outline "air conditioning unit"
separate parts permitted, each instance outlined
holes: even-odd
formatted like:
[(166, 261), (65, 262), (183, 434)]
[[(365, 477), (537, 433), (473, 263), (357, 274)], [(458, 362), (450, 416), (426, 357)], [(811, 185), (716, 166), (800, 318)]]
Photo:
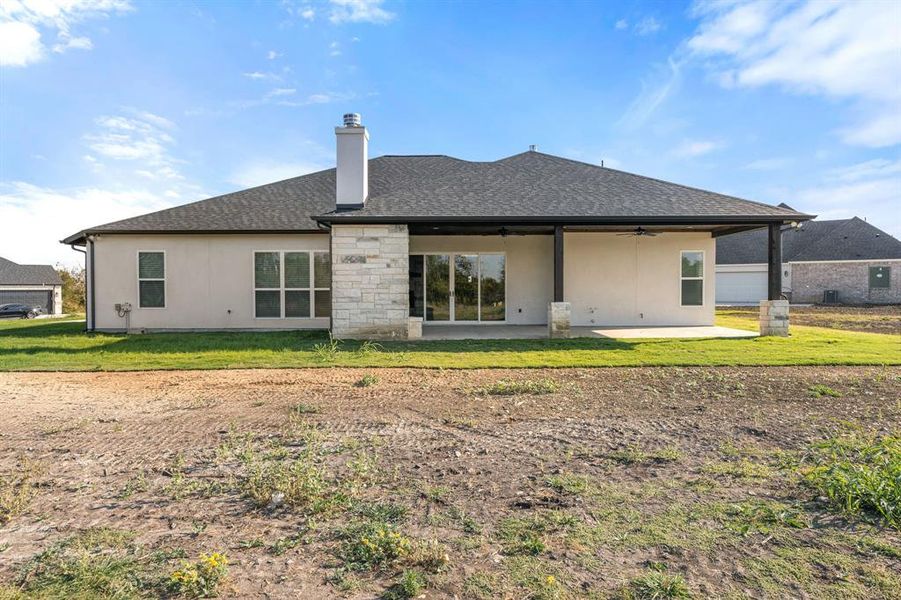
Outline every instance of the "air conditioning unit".
[(838, 296), (838, 290), (824, 290), (823, 301), (824, 304), (838, 304), (839, 301)]

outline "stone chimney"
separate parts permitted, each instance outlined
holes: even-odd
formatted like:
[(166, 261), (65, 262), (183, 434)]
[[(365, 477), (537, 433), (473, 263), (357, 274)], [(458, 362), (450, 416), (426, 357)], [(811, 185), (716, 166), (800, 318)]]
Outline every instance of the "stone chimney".
[(344, 126), (335, 128), (337, 147), (336, 190), (336, 200), (337, 210), (363, 207), (368, 197), (368, 144), (369, 136), (366, 128), (361, 125), (360, 115), (356, 113), (348, 113), (343, 116)]

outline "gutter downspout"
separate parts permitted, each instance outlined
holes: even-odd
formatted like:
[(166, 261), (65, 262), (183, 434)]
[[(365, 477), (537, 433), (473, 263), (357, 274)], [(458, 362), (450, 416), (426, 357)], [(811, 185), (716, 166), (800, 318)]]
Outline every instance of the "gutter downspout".
[(89, 244), (88, 248), (89, 252), (86, 256), (90, 266), (89, 270), (88, 293), (90, 304), (90, 325), (86, 327), (86, 331), (90, 332), (94, 332), (95, 328), (96, 309), (95, 298), (95, 272), (94, 249), (94, 243), (93, 239), (89, 237), (87, 243)]

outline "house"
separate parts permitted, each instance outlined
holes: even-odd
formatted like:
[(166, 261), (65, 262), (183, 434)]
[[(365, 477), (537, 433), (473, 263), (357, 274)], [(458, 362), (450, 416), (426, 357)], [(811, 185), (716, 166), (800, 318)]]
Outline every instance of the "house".
[[(334, 336), (353, 338), (404, 338), (418, 335), (423, 320), (426, 328), (464, 324), (549, 325), (554, 335), (566, 335), (568, 326), (713, 326), (715, 302), (715, 237), (726, 233), (767, 226), (773, 265), (779, 265), (779, 227), (811, 218), (798, 212), (545, 154), (533, 150), (491, 162), (473, 162), (441, 155), (368, 157), (369, 131), (350, 113), (336, 130), (337, 167), (87, 229), (61, 242), (86, 247), (89, 330), (220, 330), (330, 328)], [(779, 267), (772, 269), (775, 301), (781, 288)]]
[(56, 270), (51, 265), (21, 265), (0, 257), (0, 304), (12, 303), (33, 306), (40, 306), (43, 313), (58, 315), (62, 314), (62, 282)]
[[(901, 241), (861, 219), (855, 217), (850, 219), (817, 221), (813, 220), (783, 231), (783, 272), (782, 293), (794, 303), (824, 303), (869, 304), (901, 303)], [(716, 249), (716, 302), (720, 304), (739, 303), (755, 303), (767, 297), (767, 260), (765, 232), (757, 230), (743, 232), (717, 238)]]

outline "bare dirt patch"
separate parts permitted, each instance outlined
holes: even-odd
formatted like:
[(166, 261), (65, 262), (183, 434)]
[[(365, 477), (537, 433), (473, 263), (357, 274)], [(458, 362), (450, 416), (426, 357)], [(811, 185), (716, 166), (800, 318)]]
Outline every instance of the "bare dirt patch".
[[(0, 476), (15, 473), (24, 458), (33, 468), (26, 505), (0, 527), (0, 585), (28, 588), (28, 562), (61, 541), (97, 526), (133, 533), (133, 542), (157, 558), (134, 561), (164, 579), (182, 563), (178, 557), (217, 551), (228, 555), (230, 574), (221, 591), (224, 596), (256, 598), (403, 597), (412, 589), (440, 598), (591, 598), (638, 591), (662, 578), (682, 578), (697, 597), (900, 597), (901, 535), (874, 520), (839, 517), (797, 478), (797, 466), (809, 444), (847, 426), (887, 434), (901, 429), (901, 368), (798, 368), (688, 368), (442, 371), (393, 369), (327, 369), (267, 371), (0, 374)], [(152, 576), (138, 594), (157, 595)]]
[[(901, 305), (889, 305), (887, 306), (818, 306), (800, 307), (792, 306), (790, 310), (791, 324), (874, 333), (901, 334)], [(719, 312), (757, 320), (759, 309), (755, 306), (741, 306), (739, 307), (720, 307)]]

